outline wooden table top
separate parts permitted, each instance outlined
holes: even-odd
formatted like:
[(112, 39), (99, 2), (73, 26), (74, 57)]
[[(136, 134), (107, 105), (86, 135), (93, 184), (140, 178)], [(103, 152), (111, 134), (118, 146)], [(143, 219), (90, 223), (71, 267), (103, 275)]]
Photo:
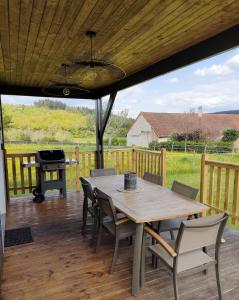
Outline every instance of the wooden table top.
[(123, 189), (124, 181), (124, 175), (118, 175), (116, 176), (110, 176), (94, 177), (86, 179), (94, 186), (98, 188), (107, 194), (111, 197), (116, 208), (124, 213), (132, 220), (136, 223), (141, 223), (169, 219), (173, 219), (207, 211), (209, 207), (194, 200), (190, 199), (161, 186), (151, 183), (140, 178), (137, 178), (138, 191), (123, 192), (118, 190)]

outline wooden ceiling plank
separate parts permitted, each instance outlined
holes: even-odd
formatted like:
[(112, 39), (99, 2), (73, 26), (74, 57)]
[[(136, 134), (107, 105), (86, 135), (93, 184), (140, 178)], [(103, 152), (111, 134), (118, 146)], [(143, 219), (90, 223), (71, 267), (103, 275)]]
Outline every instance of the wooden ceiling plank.
[[(211, 35), (207, 34), (207, 38), (208, 37), (215, 35), (219, 30), (212, 31), (213, 26), (213, 21), (218, 19), (218, 15), (215, 11), (215, 6), (207, 10), (204, 8), (197, 17), (196, 22), (191, 20), (190, 22), (186, 22), (187, 18), (186, 18), (176, 26), (171, 27), (171, 33), (170, 28), (166, 28), (169, 35), (164, 34), (165, 38), (163, 38), (161, 42), (163, 47), (166, 51), (164, 53), (168, 51), (169, 55), (176, 53), (172, 51), (169, 52), (170, 43), (172, 46), (172, 39), (173, 41), (173, 45), (176, 50), (175, 44), (177, 39), (181, 40), (182, 44), (186, 45), (184, 41), (186, 36), (191, 41), (191, 45), (193, 44), (193, 40), (196, 36), (198, 41), (200, 40), (199, 38), (200, 32), (205, 32), (206, 31), (195, 32), (193, 28), (197, 29), (201, 25), (202, 28), (207, 27), (210, 32), (211, 30)], [(146, 53), (149, 58), (146, 63), (151, 63), (153, 59), (154, 61), (166, 57), (162, 56), (163, 52), (158, 50), (159, 46), (151, 41), (151, 48), (148, 52), (145, 45), (141, 50), (142, 52)], [(133, 57), (129, 55), (126, 58), (126, 54), (125, 57), (121, 56), (121, 58), (124, 63), (128, 63)], [(235, 6), (232, 6), (232, 11), (235, 12), (235, 19), (238, 15), (235, 10)], [(237, 5), (236, 1), (232, 2), (231, 5)], [(187, 33), (185, 35), (185, 28), (188, 28)], [(235, 24), (230, 24), (229, 28), (230, 27)], [(158, 55), (156, 59), (155, 54)], [(181, 47), (180, 50), (184, 50)], [(169, 47), (166, 49), (164, 48)]]
[[(86, 48), (89, 53), (89, 38), (84, 35), (88, 29), (94, 30), (97, 34), (94, 40), (94, 48), (97, 52), (98, 47), (98, 43), (106, 39), (110, 39), (114, 36), (115, 32), (124, 25), (124, 18), (131, 18), (136, 13), (145, 5), (145, 1), (130, 0), (125, 3), (117, 1), (113, 1), (108, 5), (106, 10), (101, 13), (98, 18), (94, 18), (94, 12), (89, 16), (89, 20), (83, 25), (84, 30), (82, 33), (82, 42), (80, 46), (80, 50), (83, 54)], [(74, 42), (68, 52), (71, 53), (77, 45)], [(88, 59), (85, 55), (83, 59)]]
[(39, 30), (40, 24), (41, 26), (41, 21), (43, 16), (46, 3), (46, 1), (44, 0), (40, 0), (42, 1), (34, 1), (33, 9), (32, 10), (31, 19), (28, 37), (26, 50), (25, 53), (23, 66), (22, 73), (22, 85), (27, 85), (27, 80), (28, 82), (29, 77), (31, 77), (31, 67), (30, 63), (33, 51), (34, 51), (35, 45), (37, 38)]
[[(128, 22), (114, 35), (113, 35), (111, 40), (107, 41), (102, 45), (99, 45), (99, 47), (102, 47), (102, 51), (107, 51), (110, 47), (112, 57), (114, 52), (117, 53), (122, 46), (126, 42), (127, 44), (132, 43), (133, 40), (139, 38), (137, 37), (143, 33), (141, 32), (146, 32), (151, 29), (155, 26), (159, 27), (159, 25), (163, 21), (177, 9), (179, 9), (182, 4), (182, 0), (177, 0), (175, 1), (171, 1), (166, 6), (166, 2), (151, 1), (145, 8), (132, 18), (128, 20)], [(158, 15), (160, 19), (154, 17)]]
[(19, 30), (20, 10), (20, 1), (18, 0), (13, 0), (9, 1), (9, 34), (10, 48), (11, 68), (11, 76), (10, 74), (12, 84), (16, 84), (17, 63), (18, 50), (19, 40), (18, 41), (19, 34)]
[[(121, 27), (124, 26), (124, 22), (122, 22), (122, 17), (126, 14), (128, 18), (130, 18), (138, 11), (142, 8), (142, 1), (138, 1), (132, 0), (134, 1), (127, 1), (127, 5), (120, 5), (122, 6), (118, 8), (120, 9), (115, 9), (115, 11), (111, 16), (110, 23), (111, 21), (111, 27), (109, 23), (107, 29), (107, 21), (104, 20), (104, 18), (98, 18), (98, 22), (97, 23), (93, 25), (93, 29), (97, 31), (97, 28), (103, 28), (103, 30), (100, 30), (94, 42), (95, 43), (99, 37), (99, 36), (102, 37), (108, 34), (112, 35), (115, 32), (112, 32), (112, 25), (117, 24)], [(81, 52), (87, 46), (88, 48), (89, 42), (88, 38), (85, 37), (85, 30), (83, 33), (83, 37), (84, 43), (81, 43)], [(88, 24), (88, 18), (86, 24), (83, 24), (83, 28), (91, 28), (89, 27), (92, 24)], [(66, 56), (70, 56), (70, 52), (72, 52), (74, 48), (78, 48), (76, 43), (75, 46), (70, 50), (68, 55)], [(57, 71), (58, 70), (53, 70), (52, 73)], [(85, 56), (84, 59), (87, 59), (87, 56)], [(80, 80), (80, 77), (75, 79)], [(112, 20), (114, 20), (113, 24), (112, 24)], [(93, 48), (97, 49), (97, 46)], [(132, 7), (129, 5), (133, 5)], [(75, 77), (75, 73), (73, 76)]]
[(42, 61), (40, 58), (43, 47), (46, 40), (52, 23), (55, 15), (58, 9), (59, 0), (52, 1), (52, 0), (51, 1), (47, 1), (46, 5), (39, 30), (38, 36), (35, 45), (30, 62), (31, 66), (32, 75), (30, 79), (29, 84), (31, 86), (35, 84), (34, 81), (35, 77), (41, 75), (37, 72), (36, 71), (37, 65), (41, 65)]
[[(202, 40), (205, 36), (208, 38), (217, 34), (220, 30), (222, 24), (218, 24), (218, 18), (219, 17), (214, 14), (204, 19), (202, 14), (202, 18), (197, 18), (197, 23), (195, 23), (188, 29), (180, 31), (180, 35), (175, 38), (174, 45), (178, 45), (177, 47), (180, 51)], [(237, 5), (236, 1), (231, 5), (233, 13), (230, 16), (230, 24), (226, 25), (227, 24), (223, 24), (224, 28), (226, 29), (231, 27), (237, 24), (238, 22), (239, 7), (237, 11), (236, 10), (233, 4)], [(171, 46), (170, 36), (163, 39), (165, 51), (167, 49), (169, 50), (170, 44)], [(147, 54), (152, 53), (156, 53), (157, 51), (157, 47), (155, 46), (150, 52), (146, 51)], [(189, 37), (190, 42), (183, 43), (183, 46), (182, 44), (182, 40), (185, 40), (186, 37)], [(201, 24), (204, 29), (199, 31), (197, 30), (200, 24)], [(171, 52), (170, 52), (169, 56), (175, 53)], [(181, 42), (181, 47), (180, 44), (180, 40)]]
[(10, 52), (9, 33), (9, 23), (8, 19), (9, 17), (8, 0), (4, 0), (0, 1), (0, 25), (1, 41), (3, 57), (4, 67), (4, 73), (1, 77), (0, 79), (1, 83), (4, 82), (11, 82), (10, 80), (11, 66)]
[(16, 84), (17, 85), (21, 85), (22, 74), (24, 61), (24, 58), (27, 44), (30, 25), (32, 10), (33, 4), (33, 0), (21, 0), (20, 3), (20, 19), (18, 45), (17, 65)]
[[(188, 2), (184, 2), (185, 5), (180, 6), (170, 14), (162, 20), (159, 24), (152, 27), (153, 30), (141, 35), (138, 39), (134, 39), (128, 46), (118, 50), (117, 55), (116, 53), (115, 59), (120, 56), (122, 61), (126, 62), (125, 59), (132, 57), (132, 52), (133, 54), (136, 48), (138, 52), (144, 53), (145, 48), (143, 47), (146, 45), (151, 47), (154, 43), (158, 45), (159, 48), (164, 46), (163, 43), (160, 43), (160, 38), (167, 34), (167, 32), (171, 30), (177, 31), (179, 26), (186, 21), (186, 22), (191, 23), (195, 21), (190, 17), (193, 13), (201, 11), (205, 6), (200, 5), (200, 7), (192, 5), (193, 6), (188, 6)], [(214, 8), (217, 3), (212, 1), (207, 7), (206, 12), (212, 7)], [(175, 30), (175, 25), (177, 28)]]
[(59, 5), (57, 10), (50, 28), (48, 33), (47, 38), (43, 47), (41, 54), (41, 56), (48, 58), (48, 54), (56, 38), (56, 37), (64, 23), (64, 22), (67, 17), (69, 13), (71, 18), (70, 10), (73, 3), (67, 0), (60, 0), (59, 3)]
[(3, 77), (4, 71), (4, 65), (3, 52), (1, 40), (0, 38), (0, 74), (1, 72)]
[[(74, 40), (79, 40), (78, 35), (78, 33), (75, 28), (76, 33), (72, 33), (72, 31), (69, 32), (69, 35), (70, 41), (68, 44), (66, 43), (60, 47), (60, 53), (59, 50), (55, 55), (56, 60), (60, 61), (61, 59), (63, 63), (67, 63), (66, 58), (64, 58), (69, 56), (66, 53), (66, 51), (70, 46)], [(97, 19), (97, 15), (99, 16), (105, 9), (109, 3), (110, 2), (106, 0), (104, 1), (97, 1), (96, 4), (89, 15), (88, 14), (87, 20), (91, 19), (90, 16), (93, 10), (94, 12), (97, 5), (97, 12), (94, 16), (93, 20), (95, 21)], [(57, 72), (61, 65), (62, 64), (52, 64), (52, 67), (49, 63), (48, 67), (48, 71), (52, 76), (53, 77), (49, 79), (54, 79), (63, 80), (62, 76), (59, 74)], [(81, 30), (81, 32), (85, 30), (82, 29), (84, 26), (83, 24), (77, 29), (81, 28)], [(73, 23), (79, 22), (79, 14), (78, 17), (77, 15), (78, 21), (77, 20)], [(77, 47), (77, 44), (74, 48), (75, 52), (79, 45)], [(73, 56), (71, 55), (70, 59), (73, 59)], [(57, 58), (57, 53), (58, 53), (59, 56)], [(80, 18), (81, 22), (83, 18)], [(76, 29), (76, 24), (75, 27)], [(73, 35), (75, 34), (76, 36)], [(43, 80), (45, 79), (44, 77)]]
[[(49, 79), (54, 79), (56, 78), (52, 78), (51, 73), (52, 75), (51, 68), (59, 68), (59, 64), (61, 64), (65, 62), (67, 62), (65, 56), (64, 58), (61, 62), (56, 63), (56, 57), (57, 51), (61, 48), (64, 43), (69, 44), (71, 41), (68, 34), (70, 32), (72, 24), (75, 22), (79, 14), (84, 3), (85, 2), (82, 1), (78, 2), (72, 2), (72, 3), (71, 7), (66, 16), (56, 36), (53, 44), (48, 53), (48, 57), (54, 57), (54, 59), (49, 60), (47, 67), (45, 76), (43, 75), (41, 79), (41, 82), (43, 82), (48, 85), (49, 81)], [(49, 78), (48, 74), (50, 74), (51, 78)], [(73, 17), (69, 17), (69, 15), (71, 16)], [(77, 3), (77, 8), (76, 6)]]

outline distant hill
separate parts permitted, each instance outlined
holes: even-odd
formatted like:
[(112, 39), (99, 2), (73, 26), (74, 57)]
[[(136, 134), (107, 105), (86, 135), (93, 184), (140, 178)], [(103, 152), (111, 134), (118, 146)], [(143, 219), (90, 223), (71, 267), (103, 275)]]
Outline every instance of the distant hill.
[(239, 114), (239, 110), (230, 110), (229, 111), (225, 111), (215, 112), (211, 114)]
[[(71, 142), (74, 140), (85, 138), (95, 137), (95, 110), (87, 107), (72, 107), (58, 101), (46, 100), (39, 100), (32, 105), (10, 104), (3, 104), (3, 111), (5, 131), (5, 137), (6, 141), (16, 141), (39, 142)], [(131, 118), (126, 118), (126, 121), (119, 134), (121, 137), (126, 136), (127, 132), (133, 121)], [(113, 115), (115, 119), (118, 116)]]

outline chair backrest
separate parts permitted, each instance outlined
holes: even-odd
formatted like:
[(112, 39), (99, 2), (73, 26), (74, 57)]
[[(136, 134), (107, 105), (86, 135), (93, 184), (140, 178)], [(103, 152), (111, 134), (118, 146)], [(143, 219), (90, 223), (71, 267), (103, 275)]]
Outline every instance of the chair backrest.
[(149, 173), (150, 172), (145, 172), (143, 178), (145, 180), (155, 184), (162, 185), (162, 176)]
[(116, 210), (113, 204), (111, 197), (106, 194), (99, 189), (97, 188), (95, 188), (95, 196), (99, 204), (100, 209), (104, 216), (109, 216), (115, 224), (116, 220), (117, 222), (117, 217)]
[(182, 222), (179, 231), (177, 238), (175, 250), (179, 253), (183, 253), (193, 251), (207, 246), (214, 245), (219, 246), (224, 228), (226, 224), (228, 218), (228, 214), (224, 213), (220, 213), (220, 214), (212, 216), (200, 218)]
[(89, 199), (93, 202), (97, 201), (95, 199), (94, 191), (92, 187), (91, 183), (82, 177), (80, 177), (81, 184), (83, 189), (84, 194), (84, 198), (85, 197)]
[(90, 176), (93, 177), (105, 176), (116, 175), (116, 169), (112, 168), (107, 168), (105, 169), (91, 169), (90, 172)]
[(195, 200), (198, 194), (199, 190), (190, 186), (183, 184), (177, 181), (174, 181), (172, 187), (172, 191), (173, 191), (180, 194), (184, 196), (192, 199)]

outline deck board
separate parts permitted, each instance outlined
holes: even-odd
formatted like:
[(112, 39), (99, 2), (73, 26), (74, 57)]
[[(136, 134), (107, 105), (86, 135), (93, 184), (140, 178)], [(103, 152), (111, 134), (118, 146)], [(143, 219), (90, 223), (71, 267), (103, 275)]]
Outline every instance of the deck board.
[[(2, 300), (62, 300), (67, 299), (71, 300), (88, 299), (136, 299), (131, 294), (132, 248), (127, 241), (121, 241), (119, 257), (114, 275), (108, 275), (113, 249), (112, 238), (105, 236), (99, 253), (95, 255), (90, 236), (90, 224), (88, 225), (86, 234), (82, 235), (81, 229), (82, 221), (82, 197), (80, 193), (69, 193), (67, 201), (54, 196), (46, 196), (46, 201), (40, 204), (33, 204), (30, 197), (12, 199), (8, 208), (7, 223), (7, 229), (26, 226), (31, 226), (34, 239), (33, 243), (6, 248), (5, 253), (2, 290)], [(221, 271), (223, 292), (225, 300), (239, 299), (239, 233), (228, 229), (224, 236), (226, 243), (222, 245)], [(217, 299), (214, 270), (212, 268), (206, 276), (200, 273), (190, 277), (180, 278), (179, 283), (180, 300), (200, 299)], [(146, 281), (145, 286), (140, 292), (138, 299), (173, 299), (173, 293), (171, 276), (167, 269), (160, 267), (156, 270), (151, 268), (149, 256), (146, 265)]]

